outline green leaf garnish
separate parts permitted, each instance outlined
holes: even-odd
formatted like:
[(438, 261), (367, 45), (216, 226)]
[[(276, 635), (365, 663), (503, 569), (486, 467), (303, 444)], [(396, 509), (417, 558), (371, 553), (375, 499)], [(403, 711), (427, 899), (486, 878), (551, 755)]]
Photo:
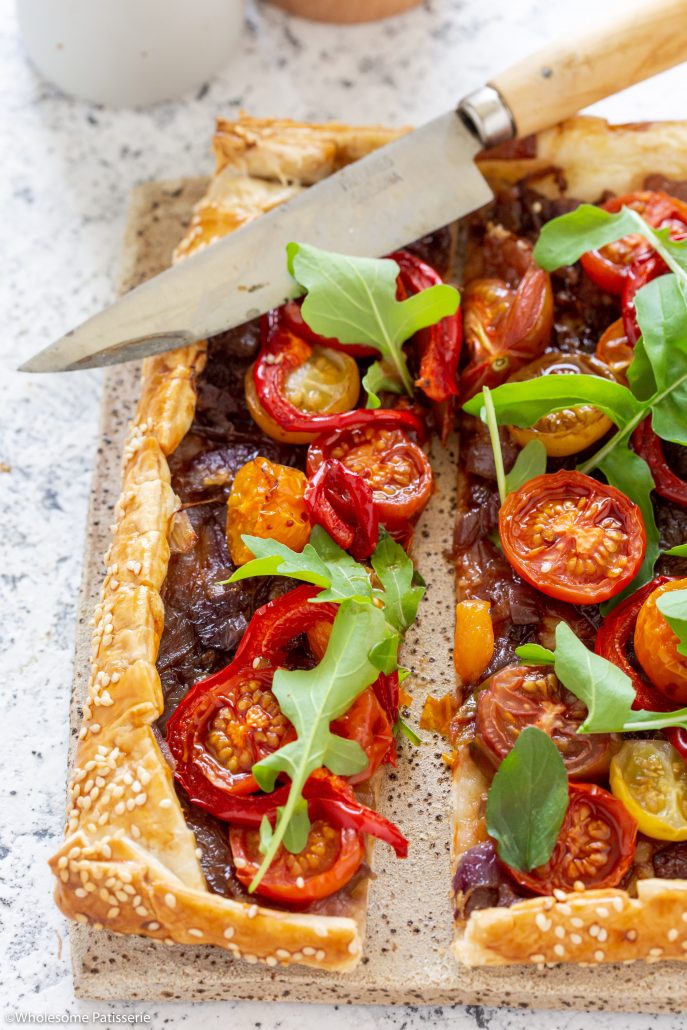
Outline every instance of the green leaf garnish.
[(397, 633), (390, 633), (371, 648), (369, 655), (369, 659), (377, 669), (387, 675), (392, 673), (398, 668), (398, 650), (400, 642), (400, 635)]
[(489, 433), (494, 459), (497, 485), (501, 504), (505, 501), (507, 493), (506, 479), (497, 419), (489, 387), (485, 386), (482, 394), (484, 417)]
[(432, 286), (402, 301), (397, 301), (396, 294), (399, 267), (394, 260), (354, 257), (325, 251), (312, 246), (293, 242), (287, 246), (289, 272), (307, 292), (301, 311), (306, 324), (317, 334), (335, 338), (343, 344), (363, 344), (375, 348), (408, 394), (413, 395), (413, 384), (402, 348), (404, 343), (419, 330), (439, 322), (442, 318), (455, 313), (460, 303), (460, 295), (453, 287), (445, 284)]
[(505, 478), (505, 486), (507, 494), (514, 492), (524, 485), (531, 479), (546, 472), (547, 462), (547, 452), (543, 443), (539, 440), (534, 439), (529, 441), (518, 454), (515, 462), (510, 471)]
[(509, 866), (525, 872), (542, 865), (550, 858), (567, 810), (569, 796), (567, 772), (560, 753), (548, 734), (534, 726), (528, 726), (518, 736), (514, 746), (496, 771), (489, 793), (486, 808), (487, 832), (496, 840), (499, 857)]
[(362, 380), (362, 384), (368, 395), (365, 408), (372, 409), (380, 408), (381, 403), (378, 393), (382, 391), (388, 391), (396, 393), (403, 393), (403, 385), (399, 378), (390, 373), (382, 362), (375, 361), (368, 368)]
[[(589, 714), (577, 731), (583, 733), (616, 733), (659, 730), (673, 726), (687, 728), (687, 708), (669, 712), (656, 712), (645, 710), (631, 710), (635, 697), (635, 690), (629, 677), (613, 663), (589, 650), (564, 621), (556, 626), (554, 652), (540, 648), (547, 657), (546, 664), (552, 664), (559, 681), (586, 705)], [(537, 645), (524, 645), (515, 651), (522, 660), (536, 665), (536, 656), (529, 650)]]
[(680, 655), (687, 656), (687, 589), (668, 591), (657, 598), (656, 604), (658, 609), (668, 623), (671, 629), (679, 639), (677, 650)]
[[(369, 761), (358, 742), (332, 734), (329, 723), (344, 714), (359, 695), (378, 678), (379, 671), (368, 658), (369, 652), (387, 632), (383, 613), (373, 605), (348, 602), (340, 606), (335, 619), (328, 647), (321, 662), (311, 670), (278, 670), (275, 674), (272, 688), (282, 711), (296, 729), (297, 739), (269, 755), (253, 766), (252, 771), (261, 789), (271, 793), (279, 774), (285, 774), (292, 780), (287, 802), (278, 813), (273, 833), (263, 833), (266, 848), (263, 861), (249, 888), (252, 893), (256, 889), (282, 843), (300, 844), (299, 851), (304, 845), (303, 834), (309, 823), (302, 790), (311, 773), (324, 766), (335, 774), (345, 776), (361, 772)], [(289, 828), (295, 818), (298, 824), (295, 830)]]
[(380, 527), (378, 544), (371, 558), (371, 563), (382, 589), (374, 589), (374, 596), (383, 603), (386, 620), (400, 632), (404, 632), (416, 619), (419, 604), (426, 590), (425, 582), (420, 574), (414, 569), (412, 561), (401, 545), (396, 542), (383, 527)]
[(664, 551), (663, 554), (667, 556), (687, 557), (687, 543), (682, 544), (678, 545)]
[(408, 724), (399, 716), (396, 721), (393, 728), (393, 732), (396, 737), (400, 734), (404, 736), (415, 746), (421, 746), (423, 742), (422, 740)]
[(315, 525), (312, 531), (310, 540), (300, 553), (275, 540), (243, 535), (242, 540), (256, 557), (235, 571), (226, 584), (257, 576), (276, 575), (286, 576), (324, 588), (312, 601), (320, 603), (353, 600), (363, 603), (372, 601), (372, 590), (366, 570), (345, 551), (337, 545), (322, 527)]
[(523, 663), (533, 665), (553, 665), (555, 658), (554, 652), (538, 644), (530, 643), (515, 648), (515, 654)]

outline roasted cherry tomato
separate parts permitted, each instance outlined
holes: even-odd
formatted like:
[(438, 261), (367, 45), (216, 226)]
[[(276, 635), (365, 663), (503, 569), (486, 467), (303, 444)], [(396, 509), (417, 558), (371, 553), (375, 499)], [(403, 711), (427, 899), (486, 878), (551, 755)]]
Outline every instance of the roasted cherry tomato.
[(369, 760), (368, 766), (359, 773), (346, 777), (351, 784), (365, 782), (373, 775), (394, 748), (394, 738), (391, 724), (376, 695), (374, 688), (370, 686), (359, 696), (345, 715), (331, 723), (331, 731), (348, 739), (357, 741), (366, 753)]
[(636, 575), (642, 563), (646, 547), (646, 532), (639, 508), (619, 490), (576, 471), (562, 471), (535, 477), (507, 497), (499, 512), (499, 531), (504, 552), (517, 574), (547, 595), (577, 604), (600, 603), (618, 594)]
[(636, 316), (635, 297), (639, 290), (649, 282), (668, 271), (667, 266), (659, 255), (653, 252), (649, 252), (642, 255), (631, 265), (625, 277), (622, 295), (622, 320), (624, 329), (629, 345), (634, 347), (642, 334)]
[(634, 647), (637, 658), (644, 671), (656, 688), (672, 702), (687, 705), (687, 658), (678, 652), (679, 640), (658, 608), (656, 602), (663, 594), (675, 590), (683, 590), (687, 588), (687, 579), (673, 579), (658, 586), (644, 602), (637, 616), (634, 638)]
[(606, 775), (616, 743), (610, 734), (578, 734), (579, 727), (587, 716), (585, 704), (563, 687), (551, 669), (541, 667), (517, 665), (502, 668), (487, 680), (477, 696), (476, 734), (484, 752), (495, 765), (499, 764), (512, 749), (521, 731), (527, 726), (535, 726), (549, 735), (562, 755), (569, 777), (582, 780), (596, 780)]
[(628, 340), (622, 319), (618, 319), (604, 331), (598, 342), (595, 352), (596, 359), (606, 366), (617, 381), (626, 384), (627, 380), (627, 371), (634, 357), (634, 348)]
[(321, 525), (341, 548), (348, 550), (356, 560), (360, 561), (370, 556), (377, 545), (379, 525), (372, 490), (366, 480), (336, 459), (330, 459), (323, 462), (309, 481), (305, 493), (305, 502), (312, 523)]
[(610, 774), (611, 789), (636, 821), (640, 831), (655, 839), (673, 841), (687, 840), (687, 765), (667, 740), (632, 740), (625, 742), (619, 753), (613, 758)]
[(310, 477), (314, 476), (324, 461), (335, 459), (360, 476), (372, 490), (375, 509), (380, 522), (390, 529), (399, 528), (419, 515), (427, 504), (433, 490), (433, 477), (430, 463), (423, 450), (411, 440), (403, 428), (385, 424), (382, 417), (378, 421), (320, 436), (308, 449), (307, 472)]
[(656, 492), (661, 496), (683, 506), (687, 506), (687, 482), (674, 473), (667, 462), (662, 441), (652, 430), (650, 416), (637, 427), (632, 437), (632, 445), (634, 449), (648, 464), (652, 474)]
[[(651, 251), (651, 245), (642, 235), (632, 234), (599, 249), (588, 252), (581, 257), (582, 266), (593, 282), (605, 291), (616, 294), (622, 293), (629, 270), (635, 261)], [(628, 207), (636, 211), (653, 227), (670, 227), (678, 232), (687, 224), (687, 206), (683, 202), (660, 191), (642, 190), (612, 198), (601, 205), (605, 211), (618, 212), (623, 207)]]
[(587, 888), (599, 888), (614, 887), (620, 883), (632, 864), (636, 848), (637, 824), (621, 802), (607, 791), (594, 784), (569, 783), (569, 806), (551, 857), (547, 863), (529, 872), (524, 872), (511, 868), (511, 873), (518, 882), (538, 894), (550, 895), (555, 888), (570, 893), (580, 884)]
[(469, 359), (460, 376), (460, 397), (465, 401), (486, 386), (493, 387), (503, 382), (521, 367), (542, 353), (550, 338), (553, 324), (553, 294), (549, 275), (533, 262), (531, 244), (495, 226), (485, 240), (484, 250), (492, 255), (488, 265), (491, 276), (473, 279), (464, 290), (462, 299), (464, 339)]
[(274, 668), (258, 669), (233, 663), (224, 670), (195, 685), (183, 699), (167, 724), (167, 742), (176, 763), (175, 775), (192, 798), (199, 793), (211, 796), (214, 788), (229, 794), (245, 794), (259, 790), (251, 771), (254, 764), (296, 736), (288, 719), (283, 714), (271, 689)]
[[(347, 354), (330, 348), (308, 345), (310, 352), (308, 356), (288, 373), (284, 381), (283, 392), (290, 405), (302, 412), (329, 415), (349, 411), (356, 406), (360, 389), (360, 379), (357, 365), (354, 359)], [(287, 431), (274, 419), (260, 402), (254, 380), (254, 366), (250, 366), (245, 378), (245, 395), (249, 412), (262, 431), (275, 440), (292, 443), (310, 443), (319, 430), (309, 432)]]
[(490, 602), (478, 599), (467, 599), (457, 603), (454, 642), (454, 667), (463, 684), (475, 683), (481, 678), (493, 657), (494, 649), (494, 633), (490, 610)]
[[(549, 456), (560, 457), (572, 455), (592, 445), (608, 432), (613, 423), (600, 410), (590, 405), (582, 405), (552, 413), (542, 418), (528, 429), (509, 425), (509, 431), (514, 440), (523, 447), (531, 440), (539, 440), (545, 447)], [(608, 370), (594, 359), (583, 354), (571, 355), (551, 351), (530, 363), (509, 378), (509, 382), (525, 381), (548, 375), (569, 374), (585, 374), (610, 378)]]
[(307, 480), (301, 470), (277, 464), (264, 457), (258, 457), (244, 464), (236, 474), (228, 500), (226, 532), (232, 562), (239, 567), (254, 557), (241, 538), (243, 534), (274, 539), (300, 552), (310, 537), (311, 525), (304, 499)]
[[(256, 890), (256, 894), (291, 906), (302, 906), (330, 896), (347, 884), (360, 867), (365, 853), (363, 835), (353, 829), (340, 829), (323, 820), (316, 820), (312, 825), (305, 848), (299, 854), (293, 854), (281, 846)], [(262, 862), (262, 856), (259, 850), (260, 834), (258, 830), (232, 827), (229, 836), (236, 874), (239, 880), (248, 888)]]

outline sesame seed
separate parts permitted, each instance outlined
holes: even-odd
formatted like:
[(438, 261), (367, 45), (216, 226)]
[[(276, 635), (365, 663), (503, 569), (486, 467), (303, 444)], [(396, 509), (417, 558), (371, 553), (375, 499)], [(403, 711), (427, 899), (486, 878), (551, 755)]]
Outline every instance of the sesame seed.
[(349, 954), (354, 955), (359, 952), (361, 947), (360, 943), (358, 939), (354, 939), (348, 944), (348, 949)]
[(600, 928), (597, 923), (592, 923), (588, 930), (590, 937), (598, 937), (600, 932)]
[(113, 919), (119, 916), (120, 912), (120, 908), (115, 905), (110, 908), (107, 913), (107, 919)]
[(571, 925), (577, 928), (580, 928), (584, 927), (584, 920), (579, 917), (574, 916), (570, 920)]
[(62, 882), (67, 883), (69, 880), (69, 875), (68, 870), (64, 869), (60, 871), (59, 875)]
[(189, 935), (197, 938), (201, 938), (204, 936), (203, 931), (197, 928), (189, 928), (188, 931)]
[(282, 948), (278, 948), (275, 953), (277, 957), (282, 959), (286, 959), (290, 958), (291, 953), (287, 950)]
[(604, 943), (608, 937), (608, 933), (606, 929), (600, 927), (597, 937), (599, 943)]
[(265, 961), (268, 966), (273, 967), (277, 965), (277, 959), (273, 956), (268, 956), (265, 960)]
[(542, 912), (536, 914), (535, 918), (535, 922), (540, 931), (546, 932), (550, 929), (551, 925), (551, 919), (546, 917)]
[(235, 933), (235, 929), (232, 927), (226, 927), (224, 930), (223, 935), (225, 939), (231, 939)]
[(554, 932), (555, 936), (561, 939), (565, 938), (566, 932), (563, 926), (560, 925), (555, 927)]
[(584, 883), (580, 880), (575, 880), (573, 886), (574, 890), (577, 892), (584, 892), (586, 888)]
[(315, 956), (318, 961), (323, 961), (326, 957), (326, 952), (322, 949), (317, 950), (317, 951)]
[(144, 805), (147, 801), (147, 794), (144, 792), (137, 795), (135, 801), (135, 805), (140, 806)]
[(249, 918), (255, 918), (258, 913), (258, 905), (253, 903), (248, 909), (247, 914)]
[(663, 954), (663, 948), (658, 947), (654, 947), (649, 950), (649, 956), (656, 958), (660, 958)]
[(611, 903), (616, 910), (616, 911), (621, 912), (623, 909), (623, 901), (621, 897), (617, 896), (613, 898)]
[[(145, 928), (152, 932), (156, 931), (160, 929), (160, 923), (156, 921), (151, 921), (145, 924)], [(191, 932), (193, 931), (188, 931)]]
[(608, 918), (610, 914), (609, 910), (606, 907), (600, 906), (596, 908), (597, 915), (601, 918)]
[(130, 829), (132, 835), (135, 839), (139, 839), (141, 836), (141, 832), (136, 824), (131, 824)]
[(554, 945), (553, 953), (559, 957), (563, 957), (565, 954), (565, 947), (561, 944), (558, 943)]
[(165, 903), (169, 908), (174, 909), (176, 906), (176, 898), (171, 892), (167, 892), (164, 897)]
[(681, 943), (681, 948), (686, 951), (687, 951), (687, 940), (683, 940)]
[(605, 958), (605, 954), (603, 950), (600, 949), (594, 952), (594, 959), (598, 962), (603, 962)]
[(673, 942), (677, 939), (679, 935), (679, 931), (675, 928), (670, 928), (667, 933), (667, 937), (668, 941)]
[(59, 870), (67, 867), (68, 861), (67, 857), (64, 855), (59, 858), (57, 865)]
[(98, 723), (92, 723), (90, 727), (90, 730), (92, 734), (96, 734), (100, 732), (101, 728), (100, 724)]
[(302, 950), (304, 956), (314, 956), (317, 950), (309, 946), (305, 946)]
[(530, 960), (534, 963), (544, 963), (545, 959), (545, 955), (538, 953), (530, 955)]
[(86, 890), (81, 887), (77, 888), (76, 888), (74, 892), (77, 897), (82, 898), (86, 898), (87, 894)]
[(144, 906), (140, 905), (135, 907), (135, 910), (138, 915), (144, 917), (148, 915), (148, 909)]
[(169, 798), (165, 798), (160, 801), (158, 807), (162, 809), (167, 809), (172, 807), (172, 802)]
[(122, 890), (115, 891), (115, 896), (121, 904), (126, 904), (128, 900), (127, 894)]
[(570, 941), (575, 945), (581, 944), (583, 939), (582, 936), (576, 933), (570, 933)]
[(113, 810), (115, 815), (123, 815), (126, 807), (124, 802), (120, 801), (115, 805)]
[(245, 954), (243, 957), (246, 962), (250, 964), (257, 964), (258, 960), (257, 956), (250, 954)]
[(559, 901), (564, 901), (567, 896), (565, 892), (559, 888), (553, 888), (553, 896)]
[(637, 929), (629, 929), (625, 934), (626, 939), (629, 941), (635, 941), (638, 936)]

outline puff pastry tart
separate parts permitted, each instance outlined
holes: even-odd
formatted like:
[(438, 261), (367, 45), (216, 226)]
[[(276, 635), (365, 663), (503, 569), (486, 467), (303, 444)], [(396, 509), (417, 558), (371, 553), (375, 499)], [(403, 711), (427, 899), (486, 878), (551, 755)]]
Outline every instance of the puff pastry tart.
[(495, 186), (496, 200), (467, 221), (464, 277), (458, 517), (455, 539), (457, 695), (429, 704), (423, 721), (445, 728), (451, 743), (456, 958), (470, 965), (582, 963), (686, 958), (687, 949), (687, 753), (684, 636), (678, 617), (687, 610), (687, 506), (685, 409), (682, 383), (687, 367), (681, 241), (687, 234), (687, 137), (684, 124), (609, 127), (599, 119), (577, 118), (537, 137), (483, 156), (483, 167)]
[[(360, 959), (370, 878), (371, 842), (379, 838), (403, 857), (409, 842), (374, 807), (383, 765), (395, 763), (401, 701), (397, 649), (424, 591), (408, 556), (415, 522), (431, 494), (434, 477), (423, 446), (433, 428), (444, 435), (451, 426), (460, 335), (457, 291), (441, 285), (454, 237), (447, 229), (386, 261), (385, 303), (393, 309), (433, 285), (450, 309), (411, 330), (406, 349), (396, 348), (367, 387), (376, 409), (365, 409), (360, 376), (381, 353), (371, 340), (351, 346), (322, 336), (305, 319), (298, 302), (224, 335), (144, 362), (140, 400), (126, 441), (122, 485), (93, 636), (92, 673), (72, 774), (66, 841), (51, 863), (57, 878), (57, 903), (68, 916), (101, 928), (172, 942), (216, 944), (247, 961), (346, 970)], [(178, 260), (234, 230), (396, 135), (388, 130), (242, 118), (237, 122), (219, 121), (215, 138), (217, 170), (174, 257)]]

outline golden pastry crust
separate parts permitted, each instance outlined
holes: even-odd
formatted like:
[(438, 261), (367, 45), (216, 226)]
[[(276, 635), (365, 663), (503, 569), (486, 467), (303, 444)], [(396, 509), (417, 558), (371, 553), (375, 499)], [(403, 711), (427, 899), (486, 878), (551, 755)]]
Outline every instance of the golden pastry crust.
[[(174, 790), (172, 773), (158, 745), (152, 726), (163, 710), (162, 690), (155, 663), (165, 618), (160, 592), (168, 568), (170, 529), (179, 502), (172, 489), (167, 461), (190, 427), (195, 412), (196, 380), (206, 360), (206, 342), (144, 360), (140, 399), (124, 446), (122, 491), (116, 509), (106, 573), (93, 624), (92, 669), (72, 773), (66, 840), (49, 864), (57, 877), (56, 900), (63, 913), (76, 920), (118, 932), (144, 935), (170, 943), (212, 943), (248, 961), (263, 961), (268, 965), (300, 963), (323, 969), (347, 970), (360, 958), (365, 914), (364, 898), (354, 890), (346, 917), (291, 913), (224, 898), (207, 890), (193, 834), (186, 823)], [(392, 137), (390, 132), (243, 119), (236, 123), (220, 122), (222, 169), (197, 207), (189, 232), (174, 256), (178, 259), (289, 198), (304, 186)], [(298, 140), (307, 141), (301, 178), (297, 171)]]
[[(473, 912), (466, 922), (458, 921), (452, 950), (457, 961), (472, 966), (567, 963), (591, 964), (687, 958), (687, 880), (646, 879), (638, 881), (636, 899), (620, 889), (596, 890), (526, 900), (505, 908), (491, 908)], [(599, 118), (577, 117), (526, 141), (481, 156), (479, 166), (493, 184), (513, 183), (532, 175), (534, 186), (551, 197), (560, 196), (562, 178), (551, 169), (562, 172), (566, 194), (586, 201), (597, 201), (605, 189), (620, 193), (640, 188), (646, 176), (658, 172), (670, 179), (687, 179), (687, 123), (666, 122), (637, 125), (610, 126)], [(486, 838), (485, 811), (488, 783), (465, 746), (455, 753), (452, 772), (452, 854), (454, 870), (462, 854)], [(464, 598), (466, 586), (458, 575), (457, 600)], [(460, 514), (461, 485), (458, 481), (458, 510)]]

